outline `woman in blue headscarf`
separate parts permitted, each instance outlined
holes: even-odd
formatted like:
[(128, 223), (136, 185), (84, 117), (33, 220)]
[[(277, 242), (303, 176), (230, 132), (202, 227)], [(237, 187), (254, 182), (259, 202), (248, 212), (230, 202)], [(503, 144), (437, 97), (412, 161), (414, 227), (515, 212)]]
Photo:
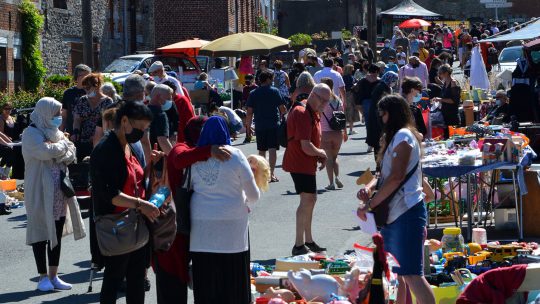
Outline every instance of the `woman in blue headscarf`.
[(246, 158), (240, 150), (229, 146), (231, 142), (227, 125), (225, 119), (219, 116), (213, 116), (208, 119), (202, 130), (197, 146), (227, 145), (227, 149), (231, 152), (231, 158), (226, 161), (220, 161), (214, 158), (195, 163), (191, 167), (191, 180), (193, 191), (191, 202), (191, 220), (190, 249), (192, 261), (193, 285), (195, 303), (202, 304), (222, 303), (239, 304), (247, 304), (251, 302), (248, 233), (248, 208), (247, 203), (253, 203), (259, 199), (259, 191), (249, 164)]
[(383, 97), (387, 95), (392, 94), (392, 88), (397, 84), (398, 80), (398, 74), (392, 71), (388, 71), (382, 76), (381, 80), (375, 87), (372, 92), (371, 99), (372, 103), (369, 109), (369, 114), (368, 121), (374, 122), (367, 125), (366, 129), (367, 133), (367, 137), (366, 141), (368, 145), (374, 148), (374, 155), (376, 159), (380, 146), (379, 142), (381, 137), (381, 124), (380, 120), (378, 116), (378, 103)]

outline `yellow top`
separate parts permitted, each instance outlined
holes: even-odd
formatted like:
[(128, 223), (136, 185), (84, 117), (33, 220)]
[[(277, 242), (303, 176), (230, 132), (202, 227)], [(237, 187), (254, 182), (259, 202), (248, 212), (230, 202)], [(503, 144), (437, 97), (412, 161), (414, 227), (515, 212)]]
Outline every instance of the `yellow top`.
[(457, 235), (461, 234), (461, 229), (457, 227), (452, 227), (450, 228), (446, 228), (443, 230), (443, 234), (448, 235)]

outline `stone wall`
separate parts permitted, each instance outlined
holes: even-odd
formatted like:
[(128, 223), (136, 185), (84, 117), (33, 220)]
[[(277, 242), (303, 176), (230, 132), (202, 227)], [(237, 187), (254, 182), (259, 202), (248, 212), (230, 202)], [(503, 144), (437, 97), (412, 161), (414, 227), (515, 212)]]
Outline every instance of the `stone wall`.
[[(153, 18), (153, 2), (142, 0), (91, 0), (93, 35), (95, 57), (97, 60), (96, 69), (101, 70), (116, 58), (141, 50), (154, 50), (153, 27), (150, 22)], [(74, 66), (80, 62), (82, 46), (82, 23), (81, 0), (67, 0), (67, 9), (53, 8), (53, 0), (41, 0), (42, 11), (45, 16), (45, 24), (42, 42), (44, 62), (49, 74), (69, 74)], [(136, 20), (137, 42), (134, 50), (131, 46), (131, 34), (130, 9), (134, 3), (136, 10)], [(126, 20), (124, 20), (124, 3), (127, 4)], [(125, 31), (124, 22), (127, 22), (127, 31)]]

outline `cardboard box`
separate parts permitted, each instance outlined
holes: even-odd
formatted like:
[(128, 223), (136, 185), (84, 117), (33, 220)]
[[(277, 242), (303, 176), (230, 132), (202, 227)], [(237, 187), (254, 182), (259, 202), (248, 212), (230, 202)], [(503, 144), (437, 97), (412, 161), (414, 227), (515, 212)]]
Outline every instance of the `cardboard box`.
[(290, 270), (297, 271), (301, 269), (320, 269), (321, 267), (319, 262), (317, 261), (299, 261), (284, 259), (277, 259), (276, 262), (276, 266), (275, 271), (285, 271), (285, 272)]

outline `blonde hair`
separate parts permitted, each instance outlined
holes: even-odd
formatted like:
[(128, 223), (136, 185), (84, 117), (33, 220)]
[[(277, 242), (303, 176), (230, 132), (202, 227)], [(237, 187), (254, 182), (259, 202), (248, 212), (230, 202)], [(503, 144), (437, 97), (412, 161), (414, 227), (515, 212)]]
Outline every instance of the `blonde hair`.
[(269, 187), (270, 174), (270, 167), (268, 161), (263, 157), (259, 155), (252, 154), (247, 157), (248, 161), (251, 166), (251, 161), (253, 161), (257, 164), (255, 169), (252, 168), (254, 175), (256, 184), (261, 191), (264, 192), (268, 191)]
[(344, 66), (343, 70), (343, 74), (346, 75), (352, 75), (354, 71), (354, 66), (352, 64), (348, 64)]

